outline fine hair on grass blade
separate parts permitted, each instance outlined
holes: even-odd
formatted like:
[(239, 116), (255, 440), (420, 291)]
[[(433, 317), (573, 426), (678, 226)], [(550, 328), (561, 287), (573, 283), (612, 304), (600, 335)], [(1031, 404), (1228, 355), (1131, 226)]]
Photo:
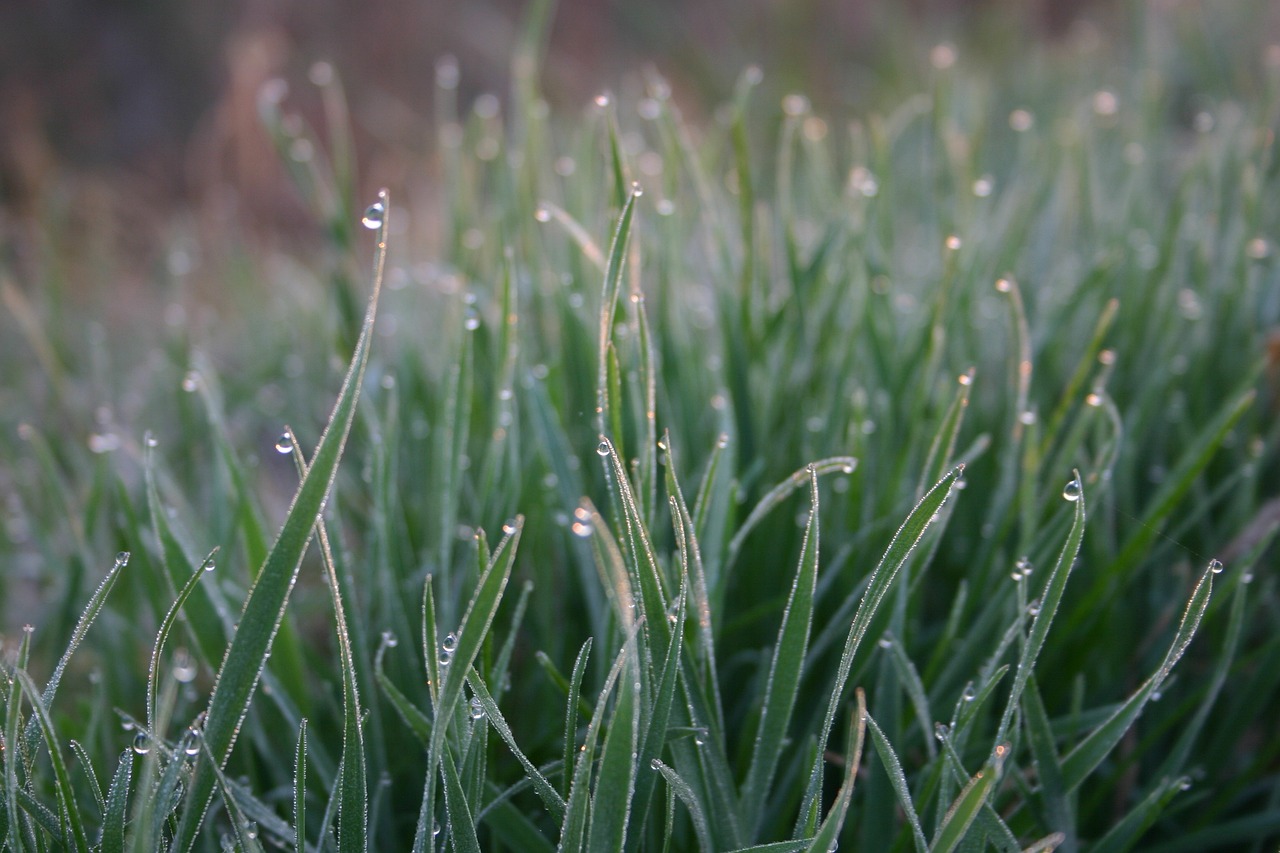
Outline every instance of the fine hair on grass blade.
[(867, 718), (865, 694), (859, 687), (855, 692), (856, 704), (853, 717), (850, 750), (845, 756), (845, 776), (834, 802), (808, 849), (810, 853), (829, 853), (837, 847), (839, 835), (848, 812), (862, 756), (867, 726)]
[[(385, 263), (388, 217), (383, 217), (379, 228), (374, 262), (372, 291), (364, 321), (341, 391), (279, 534), (246, 599), (238, 628), (227, 649), (210, 700), (204, 738), (208, 756), (220, 767), (230, 754), (265, 662), (321, 510), (335, 478), (339, 461), (356, 414), (356, 404), (367, 363)], [(211, 798), (216, 778), (209, 760), (198, 761), (195, 777), (189, 788), (172, 849), (179, 851), (191, 850)], [(385, 190), (378, 196), (385, 212), (390, 206)]]
[(123, 751), (119, 757), (107, 794), (104, 812), (99, 853), (123, 853), (124, 848), (126, 820), (135, 752), (130, 748)]
[[(850, 627), (832, 687), (822, 725), (818, 733), (818, 742), (820, 747), (828, 741), (852, 666), (854, 658), (874, 617), (899, 570), (909, 557), (962, 476), (964, 469), (962, 465), (954, 468), (924, 495), (895, 534), (880, 562), (872, 572)], [(809, 826), (816, 830), (816, 802), (822, 787), (822, 763), (821, 751), (810, 773), (799, 818), (799, 830)], [(797, 835), (808, 833), (798, 830)]]
[(797, 699), (812, 623), (820, 550), (818, 477), (815, 467), (808, 468), (810, 484), (810, 509), (797, 570), (784, 611), (765, 685), (763, 702), (750, 764), (743, 787), (741, 813), (759, 823), (763, 817), (765, 801), (774, 776)]
[(866, 725), (871, 734), (875, 749), (886, 772), (911, 831), (917, 853), (927, 853), (928, 844), (912, 798), (909, 786), (899, 758), (881, 728), (869, 714), (864, 714)]

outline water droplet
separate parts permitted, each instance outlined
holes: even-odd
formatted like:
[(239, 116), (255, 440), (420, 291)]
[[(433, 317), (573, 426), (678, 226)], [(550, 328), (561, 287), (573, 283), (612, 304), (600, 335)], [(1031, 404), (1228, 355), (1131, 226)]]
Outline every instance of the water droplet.
[(1103, 400), (1102, 396), (1097, 393), (1091, 393), (1086, 396), (1085, 403), (1090, 407), (1097, 408), (1102, 406)]
[(1117, 96), (1112, 92), (1108, 90), (1100, 90), (1094, 94), (1092, 106), (1095, 114), (1101, 117), (1108, 117), (1116, 115), (1119, 110), (1119, 101)]
[(364, 227), (370, 230), (376, 230), (382, 227), (384, 221), (386, 209), (382, 201), (376, 201), (367, 207), (364, 213), (361, 221)]
[(1241, 577), (1241, 583), (1245, 584), (1249, 584), (1253, 582), (1254, 576), (1252, 572), (1245, 572)]
[(502, 524), (502, 530), (505, 535), (513, 535), (517, 529), (517, 524), (515, 519), (510, 519)]
[(594, 102), (597, 107), (602, 108), (608, 107), (610, 103), (610, 96), (606, 93), (601, 93), (595, 97)]
[(126, 567), (130, 560), (131, 554), (129, 551), (119, 551), (115, 558), (115, 563), (117, 567)]
[(961, 697), (964, 702), (971, 702), (975, 700), (976, 696), (976, 692), (971, 681), (966, 686), (963, 691)]
[(1019, 414), (1018, 419), (1020, 423), (1026, 426), (1029, 426), (1037, 422), (1037, 416), (1035, 412), (1031, 410), (1026, 410)]
[(955, 251), (961, 248), (962, 244), (961, 238), (955, 235), (951, 235), (946, 238), (945, 245), (948, 250)]
[(250, 821), (245, 823), (244, 828), (244, 833), (247, 839), (256, 839), (258, 834), (258, 825), (254, 822)]
[(158, 446), (158, 441), (152, 432), (146, 431), (144, 438), (144, 445), (149, 448), (154, 448)]
[(994, 286), (997, 291), (1001, 293), (1008, 293), (1012, 291), (1012, 284), (1010, 280), (1004, 277), (997, 279)]
[(476, 697), (472, 697), (469, 704), (469, 715), (472, 720), (477, 721), (483, 719), (486, 715), (485, 710), (480, 700)]
[(658, 770), (662, 765), (661, 760), (657, 758), (653, 758), (650, 763), (651, 769)]
[(444, 667), (448, 666), (451, 664), (453, 656), (453, 652), (446, 650), (442, 648), (438, 655), (438, 662), (439, 666)]
[(930, 63), (936, 70), (945, 70), (950, 68), (954, 65), (958, 58), (958, 53), (954, 45), (944, 42), (934, 46), (930, 52)]
[(957, 381), (962, 386), (971, 386), (973, 381), (973, 375), (970, 373), (966, 373), (958, 376)]
[(1033, 617), (1038, 616), (1041, 610), (1041, 605), (1039, 600), (1033, 600), (1028, 604), (1026, 609), (1028, 614)]
[(275, 444), (276, 451), (281, 454), (288, 454), (292, 452), (294, 447), (292, 435), (288, 432), (284, 432), (280, 436)]
[(132, 746), (135, 753), (141, 755), (145, 755), (150, 752), (151, 746), (150, 741), (146, 734), (142, 732), (138, 732), (135, 736)]
[(464, 313), (464, 328), (468, 331), (474, 331), (480, 327), (480, 318), (478, 313), (474, 307), (468, 306)]
[(392, 630), (387, 629), (382, 632), (382, 642), (384, 646), (391, 648), (398, 646), (398, 639)]
[(1027, 110), (1019, 108), (1012, 111), (1009, 117), (1009, 126), (1016, 132), (1022, 133), (1030, 130), (1034, 125), (1034, 117), (1032, 113)]
[(458, 640), (457, 635), (453, 632), (449, 632), (445, 636), (441, 644), (441, 649), (451, 654), (456, 651)]
[(940, 722), (935, 722), (935, 737), (940, 741), (946, 741), (950, 734), (950, 729), (948, 725)]
[(1157, 690), (1152, 693), (1150, 697), (1150, 701), (1155, 702), (1161, 701), (1163, 697), (1162, 691)]
[(601, 440), (597, 447), (597, 451), (598, 455), (605, 457), (609, 455), (610, 451), (610, 446), (607, 440)]
[(535, 208), (534, 215), (535, 220), (541, 223), (548, 223), (552, 218), (551, 210), (544, 205), (540, 204)]
[(644, 192), (643, 190), (638, 182), (633, 182), (631, 188), (632, 198), (639, 198), (643, 196)]
[(576, 536), (580, 538), (584, 538), (588, 537), (592, 534), (593, 530), (592, 524), (575, 521), (571, 527), (571, 532)]
[(1078, 478), (1070, 481), (1064, 486), (1062, 494), (1064, 499), (1071, 502), (1075, 502), (1080, 499), (1082, 492), (1082, 486)]
[(1220, 574), (1224, 570), (1224, 566), (1222, 562), (1216, 559), (1212, 559), (1209, 564), (1209, 569), (1215, 574)]
[(1191, 789), (1193, 783), (1191, 777), (1187, 776), (1182, 776), (1178, 781), (1178, 786), (1181, 791), (1186, 791)]
[(189, 653), (184, 649), (178, 649), (175, 654), (172, 669), (172, 673), (176, 681), (184, 684), (193, 681), (197, 673), (197, 669), (194, 661)]
[(979, 177), (973, 184), (972, 191), (975, 196), (981, 198), (989, 197), (992, 193), (994, 188), (994, 179), (990, 174)]
[(201, 749), (200, 744), (201, 733), (196, 728), (188, 728), (184, 734), (180, 745), (184, 754), (190, 757), (198, 755)]
[(1033, 572), (1033, 565), (1026, 556), (1023, 556), (1018, 559), (1016, 563), (1016, 568), (1018, 572), (1024, 576), (1030, 576)]
[(433, 837), (439, 836), (442, 830), (440, 824), (437, 822), (433, 821), (432, 829), (432, 833)]
[(892, 640), (887, 637), (882, 637), (878, 642), (878, 646), (883, 649), (888, 649), (892, 647)]

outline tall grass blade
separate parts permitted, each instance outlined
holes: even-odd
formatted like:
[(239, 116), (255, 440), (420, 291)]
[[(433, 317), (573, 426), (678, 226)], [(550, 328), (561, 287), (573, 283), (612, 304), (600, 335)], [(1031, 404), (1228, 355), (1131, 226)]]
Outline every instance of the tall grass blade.
[(64, 828), (64, 842), (80, 853), (88, 853), (89, 845), (80, 809), (74, 798), (74, 791), (53, 722), (42, 700), (40, 692), (25, 670), (14, 668), (12, 675), (31, 704), (49, 756), (54, 775), (55, 792), (59, 805), (59, 821)]
[(124, 853), (125, 829), (134, 758), (135, 754), (131, 748), (123, 751), (120, 756), (107, 793), (106, 806), (104, 813), (100, 846), (100, 853)]
[(808, 849), (810, 853), (830, 853), (835, 847), (849, 809), (865, 742), (867, 719), (865, 696), (862, 690), (855, 690), (857, 702), (852, 723), (853, 732), (850, 750), (845, 757), (845, 777), (833, 803), (823, 823)]
[[(899, 804), (910, 828), (917, 853), (927, 853), (928, 844), (914, 804), (908, 783), (899, 758), (881, 728), (869, 714), (864, 714), (866, 725), (871, 734), (875, 749), (887, 774)], [(870, 819), (884, 819), (884, 816), (872, 815)]]
[(156, 693), (158, 682), (160, 661), (165, 643), (185, 603), (200, 581), (209, 570), (218, 549), (216, 547), (195, 569), (176, 597), (161, 623), (153, 647), (147, 681), (147, 724), (149, 730), (155, 731), (157, 724)]
[(605, 270), (599, 317), (596, 395), (596, 425), (598, 433), (603, 437), (610, 417), (611, 407), (608, 391), (608, 376), (607, 367), (622, 273), (625, 266), (633, 216), (638, 192), (626, 193), (611, 244)]
[(558, 821), (564, 818), (565, 803), (563, 799), (546, 778), (527, 757), (515, 741), (514, 735), (481, 677), (473, 670), (468, 678), (468, 683), (485, 714), (484, 719), (495, 729), (524, 769), (526, 776), (543, 802), (551, 816)]
[[(387, 218), (382, 220), (374, 263), (373, 286), (364, 322), (341, 391), (281, 530), (247, 597), (236, 633), (228, 647), (211, 696), (203, 741), (213, 762), (221, 766), (230, 754), (264, 665), (318, 517), (336, 475), (337, 467), (355, 416), (357, 400), (368, 359), (386, 255)], [(216, 776), (208, 760), (199, 760), (172, 848), (181, 851), (191, 850), (211, 798)], [(385, 209), (389, 206), (385, 190), (379, 197)]]

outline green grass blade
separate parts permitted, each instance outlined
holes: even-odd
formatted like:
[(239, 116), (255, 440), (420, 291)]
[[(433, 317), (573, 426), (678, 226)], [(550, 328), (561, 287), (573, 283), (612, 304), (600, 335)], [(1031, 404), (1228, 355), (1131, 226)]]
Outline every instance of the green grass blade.
[(971, 367), (960, 379), (957, 391), (931, 443), (917, 490), (917, 499), (922, 496), (929, 485), (938, 481), (952, 464), (957, 438), (969, 404), (971, 392), (976, 371)]
[(885, 769), (900, 806), (911, 830), (917, 853), (926, 853), (928, 846), (911, 794), (909, 786), (899, 758), (883, 731), (870, 715), (864, 715), (867, 727), (875, 744), (876, 753)]
[(949, 853), (957, 847), (989, 798), (999, 778), (1008, 748), (1002, 745), (997, 747), (992, 758), (982, 770), (977, 772), (961, 792), (948, 811), (930, 849), (930, 853)]
[(106, 807), (104, 813), (100, 848), (100, 853), (124, 853), (125, 828), (135, 752), (131, 749), (126, 749), (120, 755), (117, 766), (107, 793)]
[[(431, 722), (391, 680), (385, 673), (383, 663), (385, 651), (391, 645), (385, 635), (375, 656), (374, 663), (375, 678), (376, 682), (390, 700), (394, 709), (408, 728), (424, 747), (429, 746), (431, 735)], [(427, 653), (432, 653), (429, 647)]]
[(1028, 680), (1022, 697), (1023, 717), (1028, 745), (1035, 763), (1049, 828), (1059, 831), (1062, 836), (1061, 847), (1062, 853), (1074, 853), (1077, 846), (1075, 835), (1075, 820), (1062, 773), (1061, 761), (1056, 748), (1054, 735), (1046, 713), (1034, 674)]
[(565, 720), (565, 734), (563, 750), (563, 788), (566, 798), (570, 789), (570, 768), (574, 767), (573, 758), (576, 748), (577, 719), (580, 691), (592, 645), (592, 638), (588, 637), (579, 651), (568, 684)]
[(474, 820), (471, 809), (464, 792), (463, 785), (451, 755), (447, 750), (441, 755), (441, 765), (444, 784), (445, 805), (448, 828), (453, 849), (458, 853), (480, 853), (481, 849), (476, 834)]
[(996, 744), (1003, 743), (1008, 737), (1013, 716), (1042, 649), (1057, 611), (1082, 542), (1086, 520), (1084, 491), (1079, 472), (1075, 471), (1067, 488), (1074, 501), (1073, 521), (1061, 551), (1046, 583), (1039, 607), (1034, 617), (1015, 672), (1013, 685), (995, 737)]
[(733, 564), (747, 536), (754, 527), (794, 491), (809, 482), (811, 469), (820, 476), (830, 473), (851, 473), (858, 462), (854, 457), (842, 456), (817, 460), (804, 468), (796, 471), (775, 486), (763, 496), (738, 528), (728, 547), (728, 555), (725, 562), (726, 569)]
[(304, 717), (299, 724), (295, 750), (293, 790), (294, 850), (303, 852), (306, 840), (306, 793), (307, 771), (307, 721)]
[(857, 702), (852, 722), (853, 732), (851, 747), (845, 758), (845, 777), (833, 803), (817, 834), (808, 848), (810, 853), (830, 853), (837, 845), (839, 836), (848, 812), (858, 771), (861, 761), (866, 736), (867, 718), (865, 696), (862, 690), (858, 689), (856, 693)]
[(638, 641), (634, 636), (622, 648), (626, 663), (623, 669), (611, 720), (604, 740), (594, 793), (592, 797), (587, 846), (589, 851), (623, 851), (636, 781), (636, 759), (640, 736), (641, 696), (641, 677)]
[(749, 767), (743, 788), (741, 813), (759, 822), (763, 817), (765, 801), (775, 773), (797, 699), (812, 624), (820, 549), (818, 480), (816, 469), (811, 465), (808, 470), (810, 482), (810, 509), (797, 570), (784, 612), (766, 682), (764, 699)]
[(53, 722), (42, 700), (40, 692), (28, 674), (23, 669), (14, 669), (13, 675), (32, 705), (51, 763), (54, 774), (55, 791), (59, 804), (60, 823), (66, 828), (67, 841), (71, 848), (82, 853), (88, 853), (89, 845), (79, 807), (74, 798), (74, 791)]
[(1191, 786), (1189, 777), (1165, 778), (1159, 781), (1147, 795), (1111, 827), (1109, 831), (1089, 848), (1091, 853), (1123, 853), (1134, 846), (1176, 796)]
[(156, 731), (156, 692), (158, 684), (159, 664), (165, 642), (185, 603), (200, 581), (213, 566), (213, 561), (217, 551), (216, 547), (196, 568), (178, 594), (160, 625), (153, 648), (148, 672), (147, 689), (147, 728), (152, 731)]
[(621, 279), (626, 261), (636, 200), (641, 194), (636, 190), (626, 194), (611, 244), (606, 266), (600, 309), (598, 335), (598, 369), (596, 387), (596, 428), (602, 437), (607, 431), (606, 426), (610, 422), (611, 404), (608, 392), (608, 362)]
[[(328, 423), (296, 493), (283, 526), (247, 597), (237, 630), (224, 656), (210, 701), (204, 739), (209, 756), (219, 765), (225, 762), (233, 746), (270, 649), (272, 637), (280, 623), (301, 562), (333, 480), (355, 416), (356, 404), (368, 359), (385, 261), (387, 221), (385, 217), (378, 233), (378, 246), (374, 263), (373, 286), (364, 322), (345, 378)], [(215, 776), (209, 761), (199, 761), (174, 841), (173, 850), (190, 851), (211, 799)], [(385, 210), (388, 205), (385, 192), (379, 196)]]
[(692, 788), (674, 769), (655, 757), (650, 764), (651, 768), (661, 774), (676, 796), (686, 806), (702, 851), (715, 849), (711, 836), (707, 817), (696, 793)]
[(1116, 745), (1140, 715), (1144, 706), (1168, 676), (1173, 667), (1190, 644), (1209, 603), (1214, 575), (1221, 570), (1221, 564), (1214, 561), (1205, 571), (1193, 591), (1173, 641), (1160, 666), (1107, 720), (1093, 731), (1064, 758), (1062, 764), (1063, 779), (1067, 791), (1074, 791)]
[[(819, 745), (827, 743), (852, 667), (854, 658), (874, 617), (900, 569), (920, 541), (952, 491), (955, 483), (963, 476), (963, 465), (954, 468), (924, 495), (895, 534), (879, 563), (873, 571), (853, 619), (843, 650), (818, 739)], [(815, 804), (822, 785), (822, 762), (820, 754), (810, 773), (801, 811), (801, 826), (816, 818)]]
[[(84, 746), (76, 740), (70, 740), (69, 745), (83, 769), (92, 794), (99, 809), (99, 813), (105, 814), (106, 805), (100, 781), (92, 763), (91, 758)], [(0, 832), (0, 838), (4, 833)]]
[(473, 670), (468, 678), (468, 683), (484, 711), (486, 720), (495, 729), (524, 769), (526, 776), (552, 816), (558, 821), (563, 819), (565, 807), (564, 800), (545, 777), (527, 757), (515, 741), (514, 735), (481, 677)]

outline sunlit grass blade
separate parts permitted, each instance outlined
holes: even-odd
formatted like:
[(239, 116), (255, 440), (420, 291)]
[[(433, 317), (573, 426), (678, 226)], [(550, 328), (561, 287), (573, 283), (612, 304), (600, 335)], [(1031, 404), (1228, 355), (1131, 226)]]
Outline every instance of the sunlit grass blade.
[[(899, 570), (909, 557), (950, 495), (956, 482), (963, 476), (964, 466), (957, 466), (929, 490), (917, 504), (894, 536), (880, 561), (872, 573), (849, 630), (829, 698), (818, 739), (820, 745), (825, 744), (829, 738), (857, 652), (873, 619)], [(816, 830), (816, 801), (822, 786), (822, 762), (820, 757), (810, 772), (800, 816), (800, 828), (810, 825)]]
[(909, 785), (902, 767), (901, 762), (883, 731), (870, 715), (864, 715), (867, 728), (870, 732), (875, 746), (875, 750), (887, 774), (899, 804), (910, 828), (917, 853), (927, 853), (928, 844), (913, 801)]
[(1167, 677), (1175, 664), (1190, 645), (1210, 600), (1213, 578), (1222, 566), (1215, 561), (1203, 573), (1192, 593), (1173, 641), (1160, 666), (1114, 714), (1082, 740), (1062, 761), (1063, 780), (1067, 791), (1074, 791), (1111, 751), (1141, 714), (1143, 708)]
[(798, 566), (779, 629), (764, 691), (764, 698), (750, 764), (743, 787), (741, 813), (754, 819), (758, 826), (763, 817), (765, 801), (774, 776), (797, 699), (812, 623), (820, 551), (818, 474), (814, 466), (808, 468), (810, 483), (810, 509)]
[(851, 724), (852, 732), (850, 750), (845, 756), (845, 777), (833, 803), (817, 834), (812, 841), (808, 849), (812, 853), (829, 853), (838, 845), (838, 838), (849, 810), (857, 775), (861, 762), (867, 727), (866, 701), (862, 689), (855, 691), (857, 701)]
[[(320, 511), (332, 485), (356, 411), (356, 404), (367, 363), (385, 261), (387, 219), (382, 219), (373, 271), (373, 286), (364, 323), (337, 401), (279, 534), (247, 597), (236, 633), (228, 647), (211, 695), (204, 737), (208, 753), (220, 766), (230, 753), (263, 668)], [(200, 761), (188, 793), (173, 848), (182, 852), (191, 849), (210, 800), (215, 779), (208, 761)], [(379, 196), (385, 208), (388, 202), (385, 192)]]
[[(70, 848), (83, 853), (89, 853), (89, 844), (80, 809), (74, 798), (74, 791), (54, 724), (43, 702), (39, 691), (25, 670), (14, 668), (12, 675), (31, 704), (53, 769), (56, 795), (58, 799), (60, 823), (65, 827), (68, 837), (64, 839)], [(16, 829), (17, 823), (11, 819), (11, 823)]]
[(1086, 523), (1085, 498), (1079, 472), (1075, 471), (1064, 495), (1069, 495), (1074, 504), (1072, 525), (1045, 586), (1016, 670), (1012, 689), (995, 736), (996, 744), (1002, 743), (1007, 739), (1014, 714), (1044, 644), (1060, 603), (1074, 563), (1080, 549)]

